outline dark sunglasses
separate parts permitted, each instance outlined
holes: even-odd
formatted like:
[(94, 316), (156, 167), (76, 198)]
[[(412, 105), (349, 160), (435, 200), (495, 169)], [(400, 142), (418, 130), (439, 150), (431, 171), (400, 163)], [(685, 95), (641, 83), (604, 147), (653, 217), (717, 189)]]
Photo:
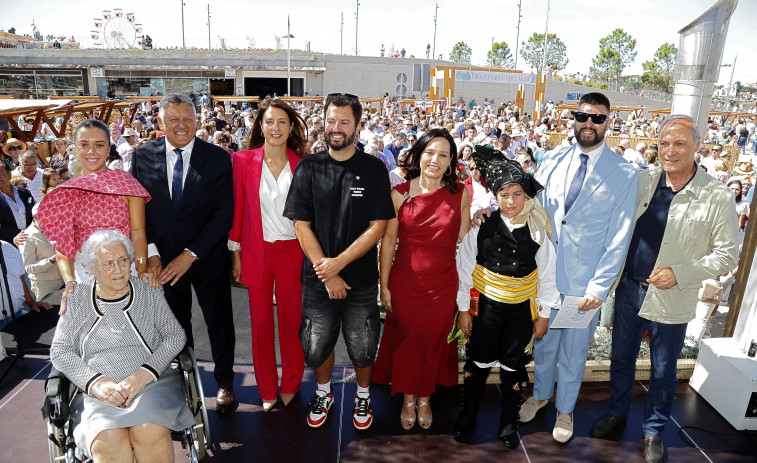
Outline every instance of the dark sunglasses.
[(573, 112), (576, 121), (582, 123), (587, 122), (590, 116), (592, 121), (595, 124), (602, 124), (607, 120), (608, 116), (603, 114), (592, 114), (581, 112)]
[(338, 97), (344, 97), (351, 100), (359, 100), (358, 96), (352, 94), (344, 93), (331, 93), (325, 98), (330, 99)]
[(11, 146), (7, 149), (10, 151), (23, 150), (23, 147), (19, 145), (15, 146)]

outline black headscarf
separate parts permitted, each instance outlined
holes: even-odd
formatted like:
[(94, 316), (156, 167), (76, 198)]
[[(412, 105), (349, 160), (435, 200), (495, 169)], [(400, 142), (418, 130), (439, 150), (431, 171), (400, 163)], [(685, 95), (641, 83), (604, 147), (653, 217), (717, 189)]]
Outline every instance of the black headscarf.
[(516, 161), (508, 159), (501, 151), (480, 145), (476, 145), (472, 154), (478, 168), (485, 180), (486, 184), (495, 196), (502, 187), (511, 184), (516, 184), (521, 185), (527, 196), (533, 198), (545, 188), (530, 175), (525, 172), (520, 164)]

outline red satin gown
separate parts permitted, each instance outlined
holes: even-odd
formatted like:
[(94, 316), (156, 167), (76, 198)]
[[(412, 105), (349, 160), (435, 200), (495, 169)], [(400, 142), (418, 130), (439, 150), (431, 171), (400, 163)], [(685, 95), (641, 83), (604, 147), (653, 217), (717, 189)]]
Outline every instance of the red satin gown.
[(405, 199), (398, 211), (399, 228), (398, 233), (399, 244), (391, 270), (389, 280), (393, 310), (387, 314), (379, 351), (373, 374), (373, 381), (379, 383), (391, 383), (391, 393), (413, 394), (422, 397), (431, 396), (437, 385), (450, 386), (457, 385), (458, 361), (456, 342), (448, 343), (446, 338), (452, 328), (456, 305), (458, 282), (455, 258), (457, 240), (461, 224), (461, 202), (464, 189), (461, 184), (454, 194), (447, 187), (409, 198), (409, 181), (395, 188)]

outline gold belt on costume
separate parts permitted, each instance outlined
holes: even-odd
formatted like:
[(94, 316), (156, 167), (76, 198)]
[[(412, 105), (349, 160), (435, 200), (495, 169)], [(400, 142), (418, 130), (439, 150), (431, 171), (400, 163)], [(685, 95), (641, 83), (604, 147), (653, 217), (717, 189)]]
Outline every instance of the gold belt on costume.
[(484, 268), (481, 264), (477, 264), (472, 275), (474, 286), (480, 293), (495, 301), (504, 303), (513, 304), (521, 303), (528, 300), (530, 304), (532, 319), (538, 318), (538, 311), (535, 299), (537, 292), (538, 268), (525, 277), (519, 278), (502, 275)]

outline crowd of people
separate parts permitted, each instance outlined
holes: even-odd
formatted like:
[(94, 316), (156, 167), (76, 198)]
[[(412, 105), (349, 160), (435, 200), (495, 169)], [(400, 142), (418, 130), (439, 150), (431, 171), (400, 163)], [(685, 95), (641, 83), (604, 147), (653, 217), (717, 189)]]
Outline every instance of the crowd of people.
[[(498, 436), (509, 449), (519, 446), (518, 425), (529, 421), (556, 395), (554, 440), (567, 444), (574, 434), (573, 415), (589, 347), (603, 302), (615, 297), (609, 412), (594, 423), (590, 435), (603, 439), (626, 422), (641, 334), (648, 329), (654, 367), (643, 423), (645, 460), (663, 461), (662, 437), (676, 387), (675, 366), (690, 320), (710, 316), (695, 308), (702, 281), (733, 271), (755, 184), (749, 162), (737, 164), (741, 179), (722, 178), (711, 166), (720, 144), (713, 145), (711, 157), (694, 120), (686, 116), (619, 119), (602, 93), (584, 94), (574, 112), (557, 114), (557, 106), (547, 102), (542, 120), (533, 121), (514, 104), (459, 102), (451, 107), (400, 114), (396, 102), (386, 96), (376, 112), (363, 107), (356, 95), (337, 93), (317, 103), (291, 103), (268, 97), (256, 107), (221, 105), (175, 93), (143, 107), (132, 123), (85, 120), (75, 127), (72, 144), (58, 139), (48, 167), (23, 141), (6, 140), (0, 175), (0, 234), (21, 248), (36, 299), (64, 287), (61, 316), (51, 356), (54, 365), (69, 375), (83, 392), (86, 423), (79, 435), (88, 453), (104, 457), (122, 451), (130, 440), (135, 454), (146, 437), (131, 429), (151, 415), (159, 430), (147, 447), (165, 451), (166, 429), (181, 429), (186, 409), (173, 403), (147, 411), (134, 397), (151, 390), (145, 405), (170, 392), (165, 359), (185, 342), (192, 346), (191, 289), (195, 291), (208, 331), (218, 389), (216, 411), (234, 413), (234, 333), (229, 275), (248, 288), (254, 370), (263, 412), (289, 405), (299, 391), (305, 367), (313, 368), (318, 388), (308, 404), (306, 422), (311, 429), (325, 425), (335, 399), (330, 380), (340, 330), (357, 377), (353, 416), (354, 428), (367, 431), (373, 423), (370, 383), (391, 383), (391, 394), (403, 394), (399, 423), (405, 430), (433, 427), (432, 397), (437, 387), (458, 385), (458, 339), (466, 349), (461, 409), (452, 433), (463, 440), (473, 427), (490, 368), (499, 363), (503, 395)], [(549, 328), (571, 299), (586, 322), (582, 327)], [(522, 401), (525, 367), (532, 355), (535, 365), (534, 396)], [(754, 123), (745, 120), (736, 130), (740, 147), (754, 136)], [(616, 149), (606, 145), (606, 135), (628, 134)], [(657, 138), (657, 144), (630, 146), (629, 137)], [(103, 402), (125, 410), (103, 419)], [(381, 338), (379, 298), (386, 310), (385, 330)], [(280, 340), (281, 375), (276, 366), (275, 338)], [(566, 131), (560, 146), (551, 146), (554, 132)], [(11, 185), (14, 169), (29, 189)], [(114, 354), (108, 346), (128, 346)]]

